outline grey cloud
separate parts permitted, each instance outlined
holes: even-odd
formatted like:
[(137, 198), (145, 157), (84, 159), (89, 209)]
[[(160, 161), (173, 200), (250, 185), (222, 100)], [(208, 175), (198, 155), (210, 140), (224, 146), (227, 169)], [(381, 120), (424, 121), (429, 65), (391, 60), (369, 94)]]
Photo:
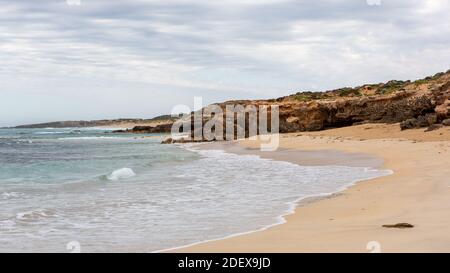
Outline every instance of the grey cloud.
[[(319, 1), (271, 0), (177, 1), (173, 0), (159, 1), (108, 1), (82, 0), (82, 6), (67, 6), (64, 0), (14, 1), (0, 0), (0, 57), (3, 65), (0, 71), (0, 80), (7, 80), (0, 87), (19, 90), (23, 93), (29, 92), (22, 82), (26, 80), (53, 78), (72, 83), (73, 78), (80, 78), (90, 82), (113, 82), (123, 87), (133, 81), (148, 85), (150, 94), (157, 88), (166, 90), (168, 95), (185, 93), (192, 95), (199, 91), (208, 101), (243, 97), (276, 97), (301, 89), (322, 89), (388, 80), (392, 78), (414, 78), (450, 68), (450, 7), (445, 0), (382, 0), (382, 6), (368, 6), (365, 0), (325, 0)], [(69, 96), (69, 91), (49, 85), (42, 84), (38, 86), (60, 96)], [(91, 86), (79, 91), (88, 93), (99, 88), (107, 95), (106, 87)], [(129, 88), (122, 97), (139, 92), (130, 83)], [(9, 105), (14, 96), (9, 96)]]

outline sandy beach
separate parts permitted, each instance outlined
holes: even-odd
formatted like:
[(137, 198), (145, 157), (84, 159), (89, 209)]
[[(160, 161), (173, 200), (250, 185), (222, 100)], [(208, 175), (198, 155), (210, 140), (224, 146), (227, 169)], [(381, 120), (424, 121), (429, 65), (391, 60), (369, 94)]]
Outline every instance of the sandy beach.
[[(285, 216), (286, 223), (260, 231), (221, 240), (207, 242), (174, 250), (178, 252), (369, 252), (368, 243), (374, 241), (379, 244), (381, 252), (450, 252), (450, 234), (446, 231), (450, 221), (450, 138), (450, 126), (429, 132), (419, 129), (400, 131), (398, 124), (367, 124), (316, 132), (285, 134), (280, 137), (280, 149), (276, 152), (259, 153), (257, 141), (242, 140), (238, 142), (207, 144), (204, 148), (222, 148), (231, 153), (242, 153), (257, 154), (263, 157), (306, 165), (329, 165), (374, 166), (392, 170), (395, 174), (359, 183), (340, 193), (310, 202), (301, 202), (293, 214)], [(383, 224), (411, 223), (415, 227), (407, 229), (385, 228)]]

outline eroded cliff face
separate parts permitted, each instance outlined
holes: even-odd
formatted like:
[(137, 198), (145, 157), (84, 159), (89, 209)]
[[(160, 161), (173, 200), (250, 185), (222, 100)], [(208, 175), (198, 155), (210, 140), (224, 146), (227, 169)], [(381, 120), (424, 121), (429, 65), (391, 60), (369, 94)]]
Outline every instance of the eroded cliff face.
[(450, 70), (445, 73), (439, 73), (431, 77), (415, 81), (391, 81), (387, 83), (367, 85), (354, 88), (345, 88), (323, 92), (300, 92), (293, 95), (272, 100), (258, 101), (232, 101), (221, 104), (221, 106), (228, 104), (261, 105), (278, 105), (280, 116), (280, 132), (283, 133), (320, 130), (353, 125), (363, 123), (401, 123), (402, 129), (425, 127), (442, 123), (447, 124), (450, 117)]
[[(412, 82), (408, 81), (391, 81), (386, 83), (365, 85), (354, 88), (344, 88), (323, 92), (301, 92), (288, 96), (271, 100), (262, 100), (230, 101), (218, 104), (225, 112), (226, 105), (234, 105), (253, 106), (258, 109), (262, 105), (277, 105), (279, 109), (279, 129), (280, 133), (324, 130), (322, 129), (341, 127), (364, 123), (400, 123), (401, 129), (427, 127), (431, 130), (450, 124), (450, 70), (445, 73), (439, 73), (433, 76)], [(202, 124), (210, 121), (212, 117), (203, 117)], [(245, 128), (247, 138), (249, 135), (247, 117)], [(194, 130), (192, 115), (190, 118), (192, 130)], [(235, 131), (240, 127), (234, 123)], [(224, 127), (226, 127), (225, 121), (221, 120)]]
[(399, 92), (399, 93), (383, 96), (375, 96), (356, 98), (342, 98), (331, 101), (295, 102), (282, 103), (279, 105), (280, 109), (280, 132), (313, 131), (329, 128), (348, 126), (361, 123), (377, 122), (390, 123), (396, 123), (430, 113), (434, 112), (436, 105), (431, 94), (419, 94), (412, 92)]

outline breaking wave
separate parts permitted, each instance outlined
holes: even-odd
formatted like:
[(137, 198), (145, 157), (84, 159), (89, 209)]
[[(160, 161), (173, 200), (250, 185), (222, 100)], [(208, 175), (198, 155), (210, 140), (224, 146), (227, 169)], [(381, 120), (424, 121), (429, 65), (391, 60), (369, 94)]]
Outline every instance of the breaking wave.
[(136, 176), (135, 172), (132, 169), (128, 168), (122, 168), (112, 172), (112, 173), (105, 177), (109, 180), (114, 181), (125, 179), (127, 179)]

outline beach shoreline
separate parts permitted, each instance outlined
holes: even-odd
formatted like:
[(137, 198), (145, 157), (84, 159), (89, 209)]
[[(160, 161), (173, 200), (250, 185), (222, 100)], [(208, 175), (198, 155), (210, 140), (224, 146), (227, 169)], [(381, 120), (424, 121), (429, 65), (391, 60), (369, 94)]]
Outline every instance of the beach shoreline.
[[(356, 183), (343, 191), (324, 198), (317, 198), (298, 204), (293, 213), (284, 216), (285, 222), (257, 231), (234, 235), (225, 238), (169, 250), (176, 252), (369, 252), (368, 242), (378, 242), (383, 252), (424, 252), (431, 251), (450, 252), (450, 236), (445, 233), (445, 226), (450, 224), (450, 216), (447, 212), (450, 207), (447, 201), (450, 183), (448, 183), (450, 160), (450, 129), (446, 128), (426, 133), (421, 129), (402, 131), (396, 125), (374, 124), (366, 124), (317, 132), (285, 134), (281, 135), (280, 144), (281, 151), (274, 157), (270, 152), (260, 156), (300, 164), (333, 164), (341, 153), (354, 156), (354, 160), (343, 162), (346, 166), (358, 163), (367, 165), (370, 160), (375, 164), (374, 158), (382, 158), (384, 162), (377, 162), (376, 166), (392, 170), (395, 174)], [(236, 142), (205, 144), (204, 148), (213, 148), (220, 144), (226, 152), (237, 153), (259, 154), (257, 142), (246, 140)], [(319, 158), (309, 162), (298, 155), (307, 153), (312, 154), (317, 151), (328, 152), (330, 157), (325, 162)], [(415, 226), (411, 229), (383, 229), (382, 225), (400, 223), (407, 222)]]
[[(363, 167), (368, 170), (379, 171), (385, 171), (387, 172), (376, 177), (380, 177), (393, 174), (390, 170), (386, 170), (382, 169), (383, 163), (381, 159), (369, 155), (358, 153), (353, 154), (330, 150), (331, 151), (317, 151), (307, 152), (297, 151), (289, 149), (285, 149), (270, 156), (265, 156), (265, 153), (253, 148), (242, 146), (236, 141), (230, 141), (226, 142), (196, 143), (188, 147), (197, 150), (218, 150), (242, 156), (251, 155), (255, 155), (262, 159), (268, 159), (274, 161), (282, 161), (305, 166), (334, 166), (357, 167)], [(211, 242), (224, 240), (256, 232), (260, 232), (274, 227), (286, 223), (285, 217), (294, 213), (297, 207), (304, 206), (325, 199), (332, 198), (340, 194), (347, 189), (359, 183), (373, 179), (374, 178), (366, 178), (352, 181), (338, 189), (330, 192), (323, 192), (301, 197), (293, 201), (288, 203), (289, 207), (281, 214), (274, 219), (275, 222), (257, 229), (227, 235), (223, 237), (206, 240), (155, 251), (153, 253), (175, 252), (184, 249)], [(287, 160), (284, 158), (289, 152), (302, 153), (304, 157), (299, 160)], [(346, 160), (346, 164), (342, 164), (342, 160)], [(331, 158), (325, 159), (325, 156), (331, 156)]]

